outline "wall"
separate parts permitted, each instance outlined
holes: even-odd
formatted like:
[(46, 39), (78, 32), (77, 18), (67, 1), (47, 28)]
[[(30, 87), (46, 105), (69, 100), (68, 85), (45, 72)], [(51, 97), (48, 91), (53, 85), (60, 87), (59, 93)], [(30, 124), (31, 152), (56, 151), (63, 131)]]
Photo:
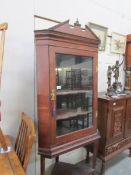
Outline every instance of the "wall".
[[(20, 1), (14, 0), (10, 1), (6, 0), (2, 0), (0, 7), (0, 23), (4, 22), (8, 22), (8, 30), (6, 31), (5, 46), (5, 51), (3, 63), (3, 69), (1, 89), (2, 113), (2, 120), (0, 121), (0, 125), (4, 131), (9, 134), (15, 139), (17, 132), (20, 120), (20, 116), (22, 111), (23, 111), (30, 115), (34, 120), (34, 39), (33, 35), (34, 21), (33, 17), (34, 9), (34, 5), (32, 0), (27, 0), (29, 1), (24, 0)], [(31, 163), (28, 169), (29, 174), (35, 175), (35, 154), (32, 154)]]
[[(125, 2), (120, 2), (117, 0), (115, 2), (112, 0), (111, 1), (107, 0), (108, 1), (100, 0), (82, 0), (84, 1), (77, 0), (73, 0), (70, 2), (69, 0), (65, 1), (56, 0), (52, 2), (51, 0), (50, 0), (45, 3), (44, 4), (42, 0), (39, 0), (35, 1), (35, 14), (47, 17), (61, 21), (66, 21), (64, 20), (70, 19), (70, 23), (74, 23), (78, 17), (79, 21), (83, 26), (89, 22), (91, 22), (104, 26), (108, 28), (108, 35), (111, 35), (112, 32), (115, 32), (123, 34), (129, 34), (131, 29), (131, 16), (129, 12), (130, 10), (129, 4), (131, 4), (129, 0), (127, 0), (125, 5)], [(99, 82), (98, 87), (98, 91), (102, 91), (106, 90), (107, 86), (106, 81), (107, 83), (106, 72), (108, 65), (113, 65), (117, 59), (121, 61), (123, 58), (117, 54), (111, 54), (110, 51), (110, 38), (107, 38), (107, 44), (106, 51), (104, 52), (99, 52), (99, 74), (98, 78)], [(46, 23), (44, 22), (46, 21), (36, 20), (35, 27), (38, 28), (44, 28)], [(123, 80), (123, 71), (120, 75), (120, 80)], [(119, 3), (119, 7), (118, 9), (118, 5)], [(123, 67), (121, 67), (122, 71)]]
[[(66, 21), (64, 20), (70, 19), (71, 23), (75, 22), (77, 17), (82, 25), (92, 22), (103, 26), (108, 27), (108, 34), (110, 35), (112, 31), (123, 34), (129, 34), (131, 30), (131, 20), (130, 7), (131, 3), (130, 0), (123, 1), (105, 0), (71, 0), (73, 1), (67, 0), (56, 0), (52, 1), (50, 0), (46, 1), (40, 0), (25, 0), (21, 1), (13, 0), (12, 1), (2, 0), (0, 8), (0, 23), (6, 21), (9, 25), (6, 35), (5, 51), (3, 67), (2, 84), (1, 90), (2, 110), (2, 120), (0, 124), (3, 130), (7, 133), (11, 134), (15, 138), (17, 133), (17, 129), (19, 124), (20, 116), (21, 112), (24, 111), (30, 115), (35, 121), (35, 112), (34, 77), (35, 72), (34, 69), (34, 37), (33, 30), (40, 28), (46, 28), (45, 21), (35, 19), (35, 24), (33, 17), (34, 14), (43, 16), (61, 21)], [(106, 90), (107, 87), (106, 82), (106, 71), (108, 65), (113, 65), (117, 59), (122, 60), (122, 56), (115, 54), (110, 54), (110, 41), (108, 37), (107, 44), (107, 48), (105, 52), (99, 52), (99, 62), (98, 91)], [(85, 149), (80, 149), (72, 152), (61, 156), (61, 160), (71, 162), (73, 161), (74, 163), (81, 160), (85, 157)], [(28, 174), (34, 175), (36, 170), (39, 175), (39, 156), (32, 155), (30, 165), (28, 169)], [(54, 162), (54, 158), (53, 160), (46, 159), (46, 165), (47, 175), (50, 170), (50, 166)], [(123, 69), (121, 66), (120, 76), (120, 80), (124, 82), (123, 78), (124, 76)], [(35, 158), (36, 160), (36, 166), (35, 168)], [(35, 146), (33, 152), (33, 154), (35, 150)], [(37, 155), (37, 149), (36, 152)]]

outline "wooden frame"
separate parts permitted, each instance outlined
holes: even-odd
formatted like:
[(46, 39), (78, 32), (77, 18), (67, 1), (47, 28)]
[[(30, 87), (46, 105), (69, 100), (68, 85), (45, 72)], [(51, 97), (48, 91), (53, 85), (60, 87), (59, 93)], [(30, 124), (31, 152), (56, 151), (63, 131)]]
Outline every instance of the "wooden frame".
[(111, 47), (111, 52), (113, 53), (124, 54), (125, 53), (126, 43), (126, 36), (118, 33), (113, 32), (112, 34)]
[(107, 32), (108, 28), (106, 27), (104, 27), (100, 25), (93, 23), (90, 22), (88, 23), (90, 28), (97, 36), (100, 40), (101, 42), (99, 46), (99, 50), (102, 51), (104, 51), (106, 46), (106, 42)]
[(8, 26), (8, 24), (7, 23), (4, 23), (0, 24), (0, 83), (1, 81), (2, 68), (3, 56), (4, 52), (4, 48), (5, 34), (5, 30), (7, 30)]

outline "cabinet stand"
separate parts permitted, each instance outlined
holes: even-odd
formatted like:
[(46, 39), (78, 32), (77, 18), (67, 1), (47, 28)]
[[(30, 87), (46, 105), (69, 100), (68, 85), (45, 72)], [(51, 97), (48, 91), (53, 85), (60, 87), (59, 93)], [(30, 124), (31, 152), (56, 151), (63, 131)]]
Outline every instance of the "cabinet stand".
[[(86, 175), (94, 175), (95, 171), (96, 161), (98, 146), (98, 142), (99, 136), (97, 138), (91, 141), (90, 139), (89, 142), (85, 143), (87, 144), (83, 146), (85, 147), (87, 153), (86, 155), (86, 159), (84, 165), (84, 170), (81, 167), (80, 173), (81, 171), (81, 175), (84, 175), (83, 172), (84, 171), (85, 171), (87, 163), (89, 163), (89, 158), (90, 160), (89, 153), (92, 152), (91, 162), (91, 166), (90, 169), (87, 165), (88, 173)], [(59, 169), (61, 169), (61, 165), (62, 166), (64, 166), (65, 163), (65, 165), (65, 167), (67, 163), (62, 162), (62, 165), (61, 164), (61, 162), (59, 160), (59, 156), (63, 154), (63, 152), (59, 153), (59, 155), (55, 156), (54, 155), (56, 163), (57, 167), (57, 169), (54, 165), (54, 168), (51, 174), (52, 175), (60, 175), (55, 172), (59, 172)], [(41, 153), (40, 157), (41, 155), (41, 175), (45, 175), (45, 155), (44, 157)], [(72, 164), (68, 164), (68, 169), (70, 165), (71, 168), (71, 172), (72, 174), (76, 165), (77, 168), (81, 166), (81, 163), (79, 163), (74, 165)], [(66, 175), (66, 171), (64, 168), (62, 175)], [(89, 149), (92, 148), (92, 150)], [(82, 165), (83, 167), (83, 162)], [(73, 166), (74, 168), (71, 167)], [(69, 173), (68, 175), (70, 175)]]

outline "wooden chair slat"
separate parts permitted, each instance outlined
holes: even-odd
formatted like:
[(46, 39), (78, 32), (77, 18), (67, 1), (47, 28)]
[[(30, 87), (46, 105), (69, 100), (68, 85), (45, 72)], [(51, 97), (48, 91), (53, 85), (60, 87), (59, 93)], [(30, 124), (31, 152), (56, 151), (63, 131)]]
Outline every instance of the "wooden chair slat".
[(32, 148), (33, 144), (35, 140), (36, 135), (35, 130), (34, 122), (33, 121), (27, 114), (23, 113), (22, 112), (21, 122), (18, 133), (15, 145), (15, 150), (18, 156), (22, 166), (24, 167), (22, 168), (26, 171), (29, 160), (30, 155)]

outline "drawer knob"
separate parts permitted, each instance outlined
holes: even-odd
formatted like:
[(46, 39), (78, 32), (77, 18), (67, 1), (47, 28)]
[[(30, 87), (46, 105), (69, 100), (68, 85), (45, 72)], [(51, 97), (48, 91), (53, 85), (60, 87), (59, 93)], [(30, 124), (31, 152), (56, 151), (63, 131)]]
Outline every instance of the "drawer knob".
[(116, 104), (116, 102), (114, 102), (113, 105), (114, 107)]

